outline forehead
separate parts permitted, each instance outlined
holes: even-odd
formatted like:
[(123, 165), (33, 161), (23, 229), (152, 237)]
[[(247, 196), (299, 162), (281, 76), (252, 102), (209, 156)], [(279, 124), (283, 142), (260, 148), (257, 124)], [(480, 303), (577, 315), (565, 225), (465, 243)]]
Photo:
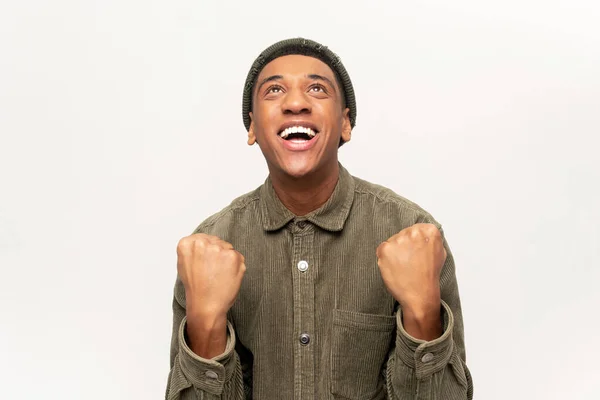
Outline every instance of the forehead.
[(270, 76), (277, 75), (282, 75), (284, 78), (290, 76), (303, 76), (313, 74), (324, 76), (334, 81), (334, 74), (330, 67), (322, 61), (313, 57), (301, 55), (285, 55), (277, 58), (268, 63), (262, 70), (258, 77), (258, 81)]

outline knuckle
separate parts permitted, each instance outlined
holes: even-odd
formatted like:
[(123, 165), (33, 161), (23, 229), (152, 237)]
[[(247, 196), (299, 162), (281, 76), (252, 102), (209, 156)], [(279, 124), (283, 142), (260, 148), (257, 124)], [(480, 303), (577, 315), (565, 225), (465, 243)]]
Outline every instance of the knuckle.
[(379, 256), (383, 256), (385, 255), (390, 244), (388, 241), (384, 241), (377, 247), (376, 254)]
[(204, 243), (203, 246), (206, 252), (214, 254), (215, 253), (219, 253), (223, 250), (221, 246), (219, 244), (213, 243)]
[(240, 262), (243, 264), (245, 264), (245, 259), (244, 255), (236, 251), (237, 254)]
[(205, 249), (207, 247), (207, 243), (205, 238), (201, 237), (198, 237), (194, 239), (193, 245), (194, 249), (199, 250)]
[(429, 234), (436, 236), (441, 236), (441, 233), (437, 226), (433, 224), (428, 224), (427, 226), (427, 230)]
[(188, 252), (190, 247), (190, 238), (188, 237), (184, 237), (180, 239), (177, 244), (177, 251), (182, 254)]
[(407, 232), (407, 234), (412, 238), (417, 238), (423, 235), (422, 228), (419, 226), (412, 226)]
[(228, 250), (223, 250), (222, 255), (226, 260), (233, 263), (238, 261), (239, 257), (236, 251), (231, 249), (226, 249)]

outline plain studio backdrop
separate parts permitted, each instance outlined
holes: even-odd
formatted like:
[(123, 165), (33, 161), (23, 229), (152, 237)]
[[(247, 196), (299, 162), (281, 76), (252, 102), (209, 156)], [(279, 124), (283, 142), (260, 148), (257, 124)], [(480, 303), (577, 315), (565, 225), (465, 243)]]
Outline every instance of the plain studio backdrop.
[(475, 379), (475, 399), (600, 399), (599, 303), (600, 255), (600, 139), (600, 5), (593, 1), (420, 1), (234, 2), (125, 0), (0, 1), (0, 399), (163, 399), (168, 371), (172, 292), (176, 274), (176, 244), (205, 218), (262, 183), (268, 172), (258, 146), (248, 148), (241, 116), (242, 87), (249, 67), (261, 50), (279, 39), (301, 36), (320, 41), (340, 55), (353, 80), (358, 100), (358, 119), (352, 142), (340, 149), (340, 160), (352, 174), (388, 187), (423, 206), (442, 223), (455, 256), (464, 313), (468, 363)]

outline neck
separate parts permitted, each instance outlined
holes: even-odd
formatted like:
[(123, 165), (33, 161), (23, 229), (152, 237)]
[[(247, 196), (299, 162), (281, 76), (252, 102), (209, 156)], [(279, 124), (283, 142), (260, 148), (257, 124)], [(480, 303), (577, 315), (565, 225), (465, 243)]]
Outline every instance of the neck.
[(334, 190), (338, 181), (339, 175), (339, 165), (336, 163), (326, 174), (320, 173), (316, 173), (300, 178), (295, 178), (271, 173), (271, 182), (276, 193), (283, 205), (296, 216), (303, 216), (317, 209), (327, 202)]

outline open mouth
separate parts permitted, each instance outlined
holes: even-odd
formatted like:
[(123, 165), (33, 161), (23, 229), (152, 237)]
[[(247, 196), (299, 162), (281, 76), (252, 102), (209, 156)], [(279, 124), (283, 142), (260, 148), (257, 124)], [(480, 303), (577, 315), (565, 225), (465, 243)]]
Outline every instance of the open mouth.
[(301, 143), (312, 140), (319, 132), (309, 127), (301, 126), (293, 126), (287, 128), (283, 130), (279, 133), (279, 137), (285, 140), (297, 143)]

